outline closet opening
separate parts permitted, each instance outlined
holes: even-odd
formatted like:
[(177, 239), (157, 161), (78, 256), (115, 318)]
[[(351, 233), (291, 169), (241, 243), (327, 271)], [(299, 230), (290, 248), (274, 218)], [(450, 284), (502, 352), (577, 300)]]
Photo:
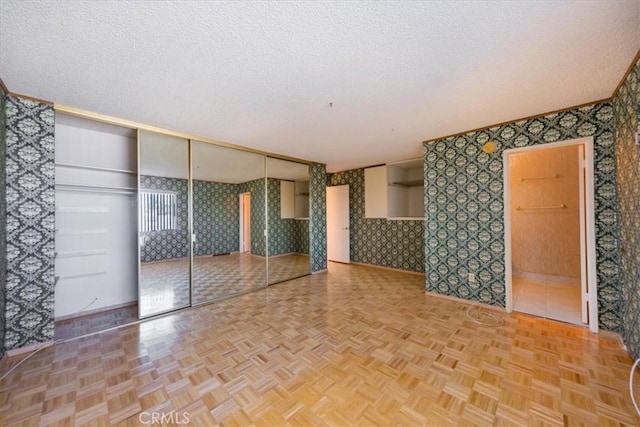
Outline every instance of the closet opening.
[(595, 258), (595, 235), (593, 171), (593, 137), (507, 150), (503, 152), (504, 183), (506, 310), (519, 312), (589, 327), (595, 333), (598, 329), (597, 292)]
[(138, 320), (137, 241), (137, 211), (137, 137), (136, 130), (57, 113), (55, 119), (55, 262), (54, 335), (56, 340), (76, 337)]

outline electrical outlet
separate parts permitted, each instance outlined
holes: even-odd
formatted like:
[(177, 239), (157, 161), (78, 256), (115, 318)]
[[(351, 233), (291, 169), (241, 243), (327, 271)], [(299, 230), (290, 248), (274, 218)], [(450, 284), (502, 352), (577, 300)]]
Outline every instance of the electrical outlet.
[(475, 275), (474, 273), (469, 273), (468, 275), (468, 279), (469, 283), (475, 283), (476, 280)]

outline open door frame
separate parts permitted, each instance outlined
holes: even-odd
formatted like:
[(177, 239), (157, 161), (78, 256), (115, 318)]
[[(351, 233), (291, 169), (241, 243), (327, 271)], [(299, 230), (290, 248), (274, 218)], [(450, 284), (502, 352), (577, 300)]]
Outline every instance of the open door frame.
[(581, 220), (581, 252), (582, 272), (581, 276), (582, 286), (582, 304), (587, 303), (588, 325), (591, 331), (597, 333), (599, 329), (598, 322), (597, 280), (596, 267), (594, 173), (594, 158), (593, 137), (589, 137), (506, 150), (503, 153), (503, 189), (504, 211), (505, 272), (505, 309), (509, 314), (513, 311), (511, 223), (510, 204), (509, 167), (509, 156), (513, 154), (577, 145), (583, 147), (584, 155), (584, 160), (581, 165), (582, 175), (584, 179), (584, 191), (581, 191), (581, 200), (584, 196), (584, 213)]
[[(239, 198), (239, 253), (251, 252), (251, 242), (250, 237), (251, 233), (250, 226), (250, 217), (249, 221), (246, 221), (246, 217), (247, 213), (250, 216), (251, 202), (251, 192), (246, 192), (244, 193), (240, 193)], [(249, 240), (249, 248), (247, 248), (245, 244), (248, 238)], [(245, 204), (248, 204), (249, 208), (249, 214), (246, 210)], [(246, 227), (247, 222), (250, 227)]]
[(327, 218), (327, 260), (344, 263), (350, 263), (350, 226), (349, 195), (350, 189), (349, 185), (341, 185), (337, 186), (326, 186)]

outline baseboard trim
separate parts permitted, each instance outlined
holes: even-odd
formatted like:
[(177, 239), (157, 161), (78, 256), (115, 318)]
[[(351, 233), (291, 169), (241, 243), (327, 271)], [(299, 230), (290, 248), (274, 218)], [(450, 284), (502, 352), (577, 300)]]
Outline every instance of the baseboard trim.
[(524, 272), (515, 272), (515, 271), (511, 274), (515, 277), (527, 279), (536, 281), (540, 281), (549, 283), (566, 284), (571, 284), (580, 285), (580, 278), (575, 278), (563, 276), (548, 275), (536, 273)]
[(372, 267), (387, 270), (404, 273), (421, 276), (425, 276), (425, 273), (408, 270), (401, 269), (371, 264), (364, 263), (354, 262), (349, 263), (352, 265), (357, 265), (361, 266)]
[(306, 253), (294, 252), (288, 252), (290, 253), (285, 253), (273, 255), (270, 255), (269, 258), (273, 258), (284, 257), (294, 255), (301, 255), (308, 256), (310, 255)]
[[(142, 261), (139, 263), (141, 267), (142, 266), (152, 264), (160, 263), (164, 262), (171, 261), (189, 260), (189, 257), (180, 257), (176, 258), (170, 258), (158, 260), (146, 261)], [(204, 256), (208, 256), (210, 255), (206, 255)]]
[(478, 302), (477, 301), (469, 300), (457, 297), (436, 293), (429, 291), (425, 291), (426, 295), (451, 301), (479, 307), (495, 311), (501, 313), (506, 313), (505, 307), (496, 306)]
[(5, 357), (9, 358), (17, 356), (26, 353), (30, 353), (37, 350), (41, 348), (49, 347), (54, 345), (54, 341), (46, 341), (48, 342), (34, 344), (14, 349), (9, 350), (5, 353)]
[(600, 329), (598, 333), (600, 335), (604, 337), (605, 338), (617, 341), (621, 348), (626, 351), (629, 355), (631, 355), (629, 350), (626, 345), (623, 337), (620, 333), (612, 331), (604, 330)]
[(74, 313), (68, 315), (57, 317), (54, 320), (55, 322), (68, 320), (86, 316), (96, 314), (107, 311), (133, 306), (138, 304), (138, 300), (125, 303), (119, 304), (99, 308), (82, 312)]
[(325, 268), (325, 269), (314, 271), (312, 271), (312, 275), (318, 274), (325, 273), (329, 270)]

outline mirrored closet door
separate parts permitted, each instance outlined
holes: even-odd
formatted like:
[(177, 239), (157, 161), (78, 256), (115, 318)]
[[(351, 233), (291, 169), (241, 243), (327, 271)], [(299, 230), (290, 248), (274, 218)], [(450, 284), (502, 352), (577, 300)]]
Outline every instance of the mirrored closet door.
[(139, 235), (139, 314), (142, 318), (190, 306), (191, 302), (190, 280), (191, 270), (189, 180), (189, 140), (145, 131), (139, 131), (138, 139), (139, 155), (138, 229)]
[(265, 159), (263, 155), (192, 140), (193, 216), (193, 305), (214, 301), (266, 286), (265, 229)]
[(311, 270), (309, 251), (309, 165), (268, 157), (267, 163), (268, 261), (268, 283), (273, 284), (310, 274)]

